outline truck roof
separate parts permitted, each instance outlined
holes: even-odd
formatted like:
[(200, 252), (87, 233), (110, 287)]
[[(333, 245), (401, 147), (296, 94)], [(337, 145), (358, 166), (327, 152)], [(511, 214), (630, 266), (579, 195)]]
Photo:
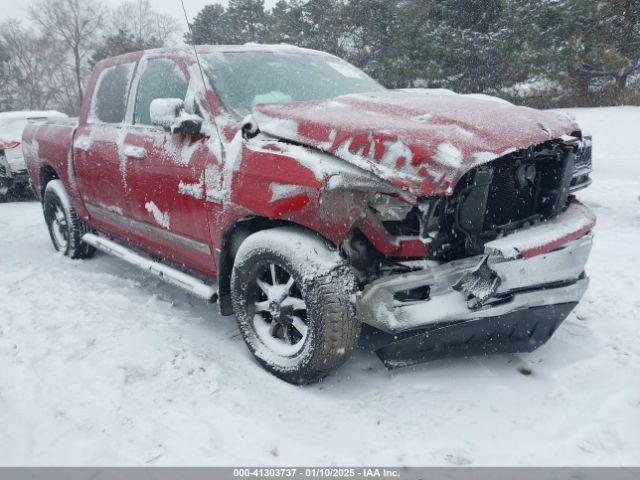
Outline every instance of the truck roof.
[(249, 43), (241, 45), (202, 45), (196, 46), (196, 52), (201, 53), (230, 52), (281, 52), (304, 53), (314, 55), (329, 55), (328, 53), (320, 51), (294, 46), (296, 45), (284, 44), (266, 44)]
[[(195, 46), (197, 54), (243, 52), (282, 52), (312, 55), (317, 55), (334, 56), (328, 53), (287, 44), (266, 44), (249, 43), (241, 45), (199, 45)], [(132, 52), (108, 58), (97, 63), (100, 64), (105, 63), (111, 65), (120, 63), (134, 59), (138, 59), (144, 55), (162, 55), (193, 56), (194, 47), (185, 45), (176, 47), (165, 47)]]

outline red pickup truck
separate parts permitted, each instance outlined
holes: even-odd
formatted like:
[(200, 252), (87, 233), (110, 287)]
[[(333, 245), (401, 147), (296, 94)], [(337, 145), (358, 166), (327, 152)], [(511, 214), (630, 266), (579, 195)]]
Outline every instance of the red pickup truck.
[(443, 90), (387, 90), (349, 63), (325, 53), (286, 46), (253, 45), (163, 49), (129, 54), (99, 62), (92, 74), (78, 120), (27, 126), (22, 143), (33, 187), (40, 199), (55, 249), (72, 258), (89, 258), (98, 249), (115, 255), (219, 305), (223, 314), (234, 314), (248, 347), (265, 368), (291, 383), (315, 382), (342, 364), (356, 347), (362, 324), (370, 325), (378, 355), (389, 368), (450, 355), (529, 351), (545, 343), (582, 297), (589, 282), (583, 271), (592, 243), (593, 214), (572, 195), (590, 183), (591, 141), (569, 117), (556, 112), (529, 109), (483, 95), (459, 95)]

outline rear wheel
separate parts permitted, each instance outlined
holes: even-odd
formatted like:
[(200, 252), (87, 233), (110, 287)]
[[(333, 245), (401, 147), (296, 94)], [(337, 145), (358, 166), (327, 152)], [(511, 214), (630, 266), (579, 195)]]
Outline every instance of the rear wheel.
[(348, 359), (358, 340), (360, 325), (354, 316), (350, 296), (354, 289), (354, 280), (349, 268), (335, 251), (331, 250), (324, 241), (311, 234), (287, 227), (259, 232), (251, 236), (239, 247), (232, 275), (232, 298), (238, 325), (249, 348), (264, 368), (290, 383), (303, 384), (317, 381), (338, 367)]
[(90, 230), (78, 216), (71, 204), (67, 194), (61, 181), (56, 179), (49, 182), (46, 187), (43, 200), (43, 212), (53, 245), (56, 250), (73, 259), (82, 259), (92, 257), (95, 253), (95, 249), (81, 240), (82, 236)]

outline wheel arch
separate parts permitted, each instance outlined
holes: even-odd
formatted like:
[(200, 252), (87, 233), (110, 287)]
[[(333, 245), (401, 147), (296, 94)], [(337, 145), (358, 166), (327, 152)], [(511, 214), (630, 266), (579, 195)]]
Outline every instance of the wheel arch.
[(284, 220), (270, 219), (272, 218), (257, 216), (250, 216), (238, 220), (225, 231), (222, 238), (222, 245), (220, 250), (216, 251), (216, 257), (220, 310), (223, 315), (232, 315), (233, 311), (230, 294), (231, 292), (231, 276), (236, 254), (241, 244), (251, 235), (260, 231), (281, 227), (293, 227), (303, 232), (309, 232), (323, 239), (336, 248), (336, 244), (318, 232), (300, 224)]
[(52, 166), (48, 164), (41, 165), (39, 176), (40, 183), (39, 187), (39, 192), (40, 200), (43, 201), (46, 188), (47, 184), (52, 180), (61, 179), (56, 170)]

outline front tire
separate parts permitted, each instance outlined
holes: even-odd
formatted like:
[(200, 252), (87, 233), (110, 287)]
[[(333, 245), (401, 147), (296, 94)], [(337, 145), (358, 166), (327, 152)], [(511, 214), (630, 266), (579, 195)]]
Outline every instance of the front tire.
[(356, 318), (350, 296), (355, 290), (355, 280), (349, 267), (326, 242), (313, 234), (289, 226), (255, 233), (242, 243), (237, 253), (231, 280), (231, 295), (237, 321), (244, 340), (258, 361), (264, 368), (285, 381), (296, 384), (306, 384), (316, 382), (343, 364), (350, 356), (358, 341), (360, 325)]
[(95, 248), (81, 241), (82, 236), (90, 231), (83, 221), (79, 218), (69, 199), (62, 182), (57, 179), (49, 182), (46, 186), (43, 201), (43, 211), (45, 219), (53, 245), (56, 250), (73, 259), (83, 259), (92, 257), (95, 253)]

